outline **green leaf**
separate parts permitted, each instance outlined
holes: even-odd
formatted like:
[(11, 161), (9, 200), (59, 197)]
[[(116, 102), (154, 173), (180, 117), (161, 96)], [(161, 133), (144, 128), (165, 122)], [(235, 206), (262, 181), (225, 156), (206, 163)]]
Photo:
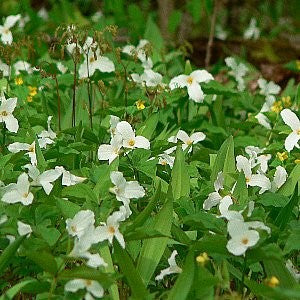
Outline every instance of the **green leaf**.
[(262, 204), (265, 206), (283, 207), (289, 203), (290, 199), (287, 197), (283, 195), (276, 193), (267, 192), (259, 196), (258, 200), (257, 202)]
[(230, 174), (235, 172), (235, 165), (234, 144), (233, 137), (231, 136), (225, 140), (218, 152), (217, 155), (212, 171), (211, 176), (211, 182), (213, 183), (216, 179), (219, 172), (221, 171), (223, 172), (224, 180), (224, 185), (229, 186), (234, 183), (235, 180), (230, 176)]
[(0, 257), (0, 274), (2, 274), (6, 267), (9, 265), (10, 261), (15, 255), (19, 247), (22, 243), (26, 237), (27, 236), (22, 236), (20, 237), (19, 237), (12, 243), (7, 247), (5, 249), (2, 253)]
[(29, 253), (29, 251), (25, 253), (27, 257), (34, 262), (39, 266), (45, 271), (53, 275), (55, 275), (58, 269), (57, 264), (52, 254), (48, 252), (44, 251), (35, 252), (31, 251)]
[(77, 212), (79, 212), (81, 209), (82, 208), (78, 205), (74, 203), (69, 200), (68, 200), (57, 198), (57, 205), (61, 212), (65, 218), (73, 218)]
[(186, 167), (184, 154), (182, 150), (181, 146), (178, 146), (176, 151), (176, 155), (174, 164), (171, 175), (171, 183), (170, 183), (172, 187), (173, 197), (175, 201), (184, 196), (188, 197), (190, 192), (190, 180), (188, 172)]
[(293, 194), (296, 186), (297, 182), (300, 182), (300, 166), (298, 163), (293, 169), (288, 177), (287, 181), (286, 182), (278, 191), (278, 193), (287, 197)]
[(237, 94), (237, 92), (236, 91), (225, 86), (216, 81), (212, 80), (207, 83), (203, 83), (202, 82), (201, 87), (205, 94), (212, 94), (228, 96), (232, 96)]
[(171, 300), (182, 300), (187, 299), (188, 295), (193, 283), (194, 277), (195, 268), (194, 257), (194, 251), (190, 250), (186, 257), (186, 258), (182, 273), (179, 276), (169, 294), (168, 299)]
[(0, 300), (11, 300), (16, 298), (14, 298), (22, 289), (22, 288), (31, 283), (39, 282), (36, 280), (26, 280), (18, 283), (6, 291), (0, 298)]
[(114, 253), (116, 257), (120, 269), (126, 278), (131, 289), (132, 295), (137, 299), (146, 299), (149, 295), (144, 283), (141, 278), (141, 277), (133, 264), (132, 260), (126, 250), (122, 248), (118, 242), (114, 240)]
[(156, 128), (158, 123), (159, 117), (159, 113), (153, 113), (146, 121), (142, 127), (137, 130), (137, 135), (141, 135), (145, 137), (150, 140), (151, 139)]
[[(147, 286), (166, 248), (168, 240), (170, 240), (166, 237), (161, 237), (159, 238), (155, 238), (144, 241), (138, 260), (137, 269), (140, 274), (142, 279)], [(170, 235), (172, 222), (173, 202), (172, 193), (169, 185), (169, 187), (166, 202), (154, 219), (154, 224), (153, 228), (161, 233), (165, 235)]]
[(62, 194), (63, 197), (74, 197), (86, 199), (88, 201), (98, 204), (98, 199), (96, 195), (91, 188), (87, 185), (83, 183), (80, 183), (72, 186), (68, 186), (63, 189)]

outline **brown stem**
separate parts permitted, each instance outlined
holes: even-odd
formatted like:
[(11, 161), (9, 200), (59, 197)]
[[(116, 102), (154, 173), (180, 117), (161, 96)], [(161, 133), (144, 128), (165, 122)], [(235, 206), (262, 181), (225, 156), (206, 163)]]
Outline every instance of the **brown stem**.
[(206, 69), (209, 67), (211, 58), (211, 54), (214, 37), (216, 20), (217, 13), (219, 9), (221, 4), (221, 0), (215, 0), (214, 3), (213, 15), (212, 16), (210, 30), (209, 38), (206, 49), (205, 65)]
[(58, 117), (58, 123), (59, 131), (61, 131), (61, 101), (59, 91), (59, 89), (57, 77), (56, 75), (54, 76), (56, 84), (57, 100)]
[(73, 88), (73, 92), (72, 109), (72, 127), (75, 127), (76, 125), (76, 120), (75, 118), (76, 114), (75, 110), (76, 102), (76, 81), (77, 65), (76, 60), (74, 60), (74, 77)]

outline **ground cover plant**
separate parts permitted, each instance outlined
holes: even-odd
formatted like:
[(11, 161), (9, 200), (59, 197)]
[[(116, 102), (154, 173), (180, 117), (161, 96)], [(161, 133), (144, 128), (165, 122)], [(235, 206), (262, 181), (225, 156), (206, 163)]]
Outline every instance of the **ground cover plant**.
[[(296, 57), (284, 66), (294, 74), (283, 86), (266, 79), (257, 68), (242, 56), (229, 55), (208, 68), (191, 63), (187, 57), (188, 45), (172, 48), (150, 14), (146, 21), (140, 18), (140, 7), (134, 4), (129, 7), (129, 18), (136, 21), (126, 40), (122, 39), (123, 20), (120, 1), (113, 8), (105, 1), (104, 15), (98, 11), (86, 17), (67, 0), (54, 4), (51, 9), (33, 9), (26, 0), (19, 4), (8, 1), (7, 13), (0, 22), (0, 124), (1, 128), (0, 175), (0, 299), (290, 299), (300, 299), (299, 273), (300, 225), (299, 221), (300, 165), (299, 141), (300, 137), (300, 88), (298, 83), (300, 64)], [(250, 18), (244, 33), (244, 39), (257, 39), (261, 33), (255, 19)], [(176, 32), (178, 11), (171, 16), (170, 31)], [(208, 11), (214, 2), (204, 1)], [(221, 35), (220, 23), (215, 31)], [(76, 16), (76, 22), (67, 16)]]

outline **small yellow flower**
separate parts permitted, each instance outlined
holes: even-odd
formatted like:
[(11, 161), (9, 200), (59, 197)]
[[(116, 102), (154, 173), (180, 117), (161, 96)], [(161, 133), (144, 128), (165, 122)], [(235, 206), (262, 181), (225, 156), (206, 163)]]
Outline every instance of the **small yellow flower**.
[(37, 94), (37, 87), (28, 86), (29, 90), (29, 94), (32, 98), (33, 97)]
[(296, 63), (297, 69), (300, 70), (300, 60), (297, 60)]
[(287, 152), (281, 152), (283, 153), (277, 152), (277, 157), (280, 161), (284, 161), (284, 160), (288, 159), (288, 155)]
[(289, 96), (283, 96), (281, 99), (282, 102), (285, 108), (287, 108), (292, 106), (291, 97)]
[(23, 79), (21, 77), (17, 77), (16, 79), (15, 77), (15, 84), (18, 85), (22, 85), (23, 83)]
[(33, 101), (33, 97), (31, 96), (27, 96), (27, 102), (32, 102)]
[(300, 159), (296, 159), (294, 162), (296, 163), (294, 164), (300, 164)]
[(199, 255), (196, 257), (196, 261), (202, 266), (204, 266), (207, 261), (209, 261), (209, 258), (206, 252), (203, 252), (203, 253)]
[(145, 109), (145, 101), (139, 100), (137, 101), (135, 102), (137, 103), (135, 103), (138, 110), (142, 110)]
[(266, 284), (271, 287), (275, 287), (279, 285), (279, 281), (277, 277), (276, 276), (272, 276), (272, 277), (266, 280)]
[(272, 107), (271, 108), (272, 111), (278, 113), (283, 109), (282, 102), (280, 101), (275, 101)]

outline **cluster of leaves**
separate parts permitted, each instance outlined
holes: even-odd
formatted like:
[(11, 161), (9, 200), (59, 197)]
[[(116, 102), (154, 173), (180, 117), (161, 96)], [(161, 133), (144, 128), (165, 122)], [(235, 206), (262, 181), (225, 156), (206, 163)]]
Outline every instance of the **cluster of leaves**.
[[(101, 31), (71, 25), (58, 28), (52, 36), (46, 34), (37, 39), (27, 39), (39, 55), (27, 61), (29, 50), (22, 47), (17, 35), (7, 38), (7, 29), (14, 31), (15, 23), (8, 28), (1, 30), (1, 68), (4, 77), (0, 80), (1, 102), (0, 111), (1, 131), (0, 245), (1, 299), (11, 299), (19, 293), (40, 299), (88, 299), (103, 297), (109, 299), (208, 299), (221, 298), (300, 299), (299, 274), (295, 268), (299, 263), (299, 202), (300, 154), (298, 148), (300, 123), (297, 117), (300, 101), (300, 90), (292, 78), (283, 91), (273, 83), (266, 83), (254, 67), (238, 58), (231, 58), (213, 69), (213, 75), (204, 70), (195, 71), (178, 50), (164, 52), (162, 39), (154, 22), (148, 22), (144, 38), (136, 47), (115, 42), (116, 27), (110, 26)], [(51, 22), (40, 20), (45, 28)], [(218, 74), (222, 74), (223, 80), (217, 81)]]

